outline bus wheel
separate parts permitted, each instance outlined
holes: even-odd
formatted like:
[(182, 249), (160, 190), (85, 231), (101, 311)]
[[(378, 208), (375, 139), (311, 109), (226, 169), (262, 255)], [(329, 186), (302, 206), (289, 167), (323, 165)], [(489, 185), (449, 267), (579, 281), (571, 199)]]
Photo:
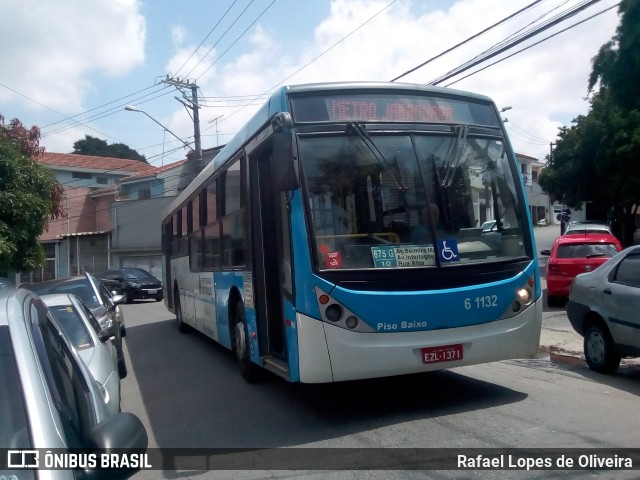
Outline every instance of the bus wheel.
[(234, 349), (240, 368), (241, 373), (243, 377), (247, 382), (252, 383), (258, 380), (259, 374), (259, 367), (251, 361), (249, 353), (250, 352), (248, 331), (244, 307), (241, 301), (237, 301), (234, 332)]
[(174, 296), (175, 302), (175, 312), (178, 329), (180, 333), (188, 333), (188, 326), (183, 321), (180, 299), (178, 290), (176, 289)]

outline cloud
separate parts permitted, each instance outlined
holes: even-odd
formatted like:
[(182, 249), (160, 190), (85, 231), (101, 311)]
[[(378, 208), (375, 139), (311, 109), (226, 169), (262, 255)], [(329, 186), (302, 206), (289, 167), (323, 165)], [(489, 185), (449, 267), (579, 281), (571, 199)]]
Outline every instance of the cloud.
[[(270, 36), (263, 30), (257, 30), (252, 48), (220, 68), (215, 83), (210, 84), (216, 95), (233, 95), (265, 92), (296, 71), (285, 83), (362, 80), (386, 81), (422, 63), (527, 5), (529, 1), (495, 0), (463, 0), (447, 4), (450, 8), (434, 8), (417, 14), (418, 6), (410, 1), (399, 1), (387, 8), (388, 1), (333, 0), (329, 15), (318, 24), (311, 38), (302, 38), (298, 44), (279, 45), (277, 37)], [(601, 45), (611, 38), (618, 23), (615, 9), (456, 83), (451, 87), (488, 95), (501, 107), (510, 105), (508, 131), (514, 131), (512, 141), (517, 151), (542, 159), (548, 152), (548, 143), (555, 140), (558, 126), (569, 123), (573, 117), (589, 110), (585, 100), (587, 81), (591, 68), (590, 61)], [(400, 80), (406, 82), (427, 83), (514, 35), (529, 28), (534, 20), (546, 21), (576, 3), (547, 2), (432, 62)], [(614, 4), (610, 1), (573, 18), (502, 55), (508, 55), (558, 30)], [(255, 106), (236, 116), (246, 117)], [(464, 74), (478, 70), (482, 65)]]
[[(54, 2), (43, 2), (36, 0), (25, 0), (18, 2), (3, 2), (0, 24), (0, 55), (2, 59), (2, 82), (32, 100), (28, 106), (33, 109), (41, 109), (37, 102), (62, 112), (76, 112), (82, 109), (83, 103), (94, 87), (88, 75), (97, 73), (111, 77), (122, 76), (143, 61), (146, 26), (144, 18), (139, 12), (138, 2), (134, 0), (58, 0)], [(0, 100), (4, 105), (23, 100), (7, 89), (0, 89)]]

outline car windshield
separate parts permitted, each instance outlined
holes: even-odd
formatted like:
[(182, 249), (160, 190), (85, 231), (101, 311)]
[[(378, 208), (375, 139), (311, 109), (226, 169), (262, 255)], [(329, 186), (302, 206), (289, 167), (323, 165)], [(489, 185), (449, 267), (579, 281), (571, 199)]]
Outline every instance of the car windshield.
[[(300, 136), (299, 151), (311, 220), (311, 233), (315, 241), (318, 269), (398, 268), (443, 266), (455, 262), (488, 262), (525, 256), (523, 209), (516, 191), (514, 174), (510, 166), (503, 141), (499, 138), (472, 137), (461, 125), (456, 135), (429, 135), (425, 134), (381, 135), (365, 133), (360, 125), (354, 135)], [(493, 232), (484, 232), (479, 225), (491, 219), (499, 223)]]
[(618, 253), (617, 247), (613, 244), (609, 243), (596, 243), (592, 244), (576, 244), (558, 245), (557, 258), (572, 258), (611, 257)]
[(29, 284), (26, 288), (39, 295), (42, 295), (58, 293), (67, 293), (74, 294), (80, 298), (89, 308), (97, 308), (102, 305), (95, 291), (87, 278), (80, 278), (75, 280), (65, 281), (50, 283), (39, 283)]
[(49, 307), (59, 322), (60, 326), (71, 343), (78, 350), (86, 349), (94, 346), (90, 335), (84, 322), (78, 313), (72, 305), (57, 305)]
[(135, 280), (135, 279), (142, 280), (150, 279), (155, 278), (151, 274), (143, 270), (139, 269), (123, 269), (123, 274), (126, 279)]

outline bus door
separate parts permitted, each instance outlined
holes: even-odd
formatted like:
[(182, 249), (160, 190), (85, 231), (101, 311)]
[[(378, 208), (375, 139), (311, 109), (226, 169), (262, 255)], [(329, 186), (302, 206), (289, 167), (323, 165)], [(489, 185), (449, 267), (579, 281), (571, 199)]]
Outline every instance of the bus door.
[(267, 367), (284, 376), (288, 376), (287, 354), (284, 323), (284, 309), (285, 301), (292, 298), (289, 222), (286, 205), (286, 194), (278, 190), (274, 182), (271, 165), (273, 161), (272, 152), (268, 150), (249, 156), (250, 194), (250, 214), (254, 275), (254, 298), (258, 328), (260, 351)]

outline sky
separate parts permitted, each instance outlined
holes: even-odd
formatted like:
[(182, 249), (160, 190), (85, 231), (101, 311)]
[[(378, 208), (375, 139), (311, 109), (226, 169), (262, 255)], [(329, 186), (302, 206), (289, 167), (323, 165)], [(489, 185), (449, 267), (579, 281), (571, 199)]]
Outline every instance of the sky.
[[(197, 85), (202, 149), (227, 143), (265, 100), (267, 95), (282, 85), (335, 81), (389, 81), (415, 69), (396, 81), (427, 84), (503, 42), (524, 36), (588, 1), (584, 0), (323, 0), (59, 0), (0, 0), (0, 114), (8, 121), (17, 117), (25, 126), (41, 128), (41, 144), (49, 152), (72, 153), (74, 143), (88, 135), (113, 143), (124, 143), (146, 157), (153, 166), (161, 166), (183, 159), (188, 151), (176, 136), (193, 145), (194, 125), (188, 109), (178, 99), (184, 94), (165, 80), (175, 79)], [(490, 96), (505, 113), (507, 131), (515, 151), (544, 161), (561, 126), (569, 126), (574, 118), (588, 112), (588, 81), (592, 60), (602, 45), (611, 40), (619, 23), (617, 0), (600, 0), (573, 16), (465, 72), (438, 84)], [(415, 68), (530, 5), (525, 11), (421, 67)], [(124, 110), (130, 104), (144, 113)]]

